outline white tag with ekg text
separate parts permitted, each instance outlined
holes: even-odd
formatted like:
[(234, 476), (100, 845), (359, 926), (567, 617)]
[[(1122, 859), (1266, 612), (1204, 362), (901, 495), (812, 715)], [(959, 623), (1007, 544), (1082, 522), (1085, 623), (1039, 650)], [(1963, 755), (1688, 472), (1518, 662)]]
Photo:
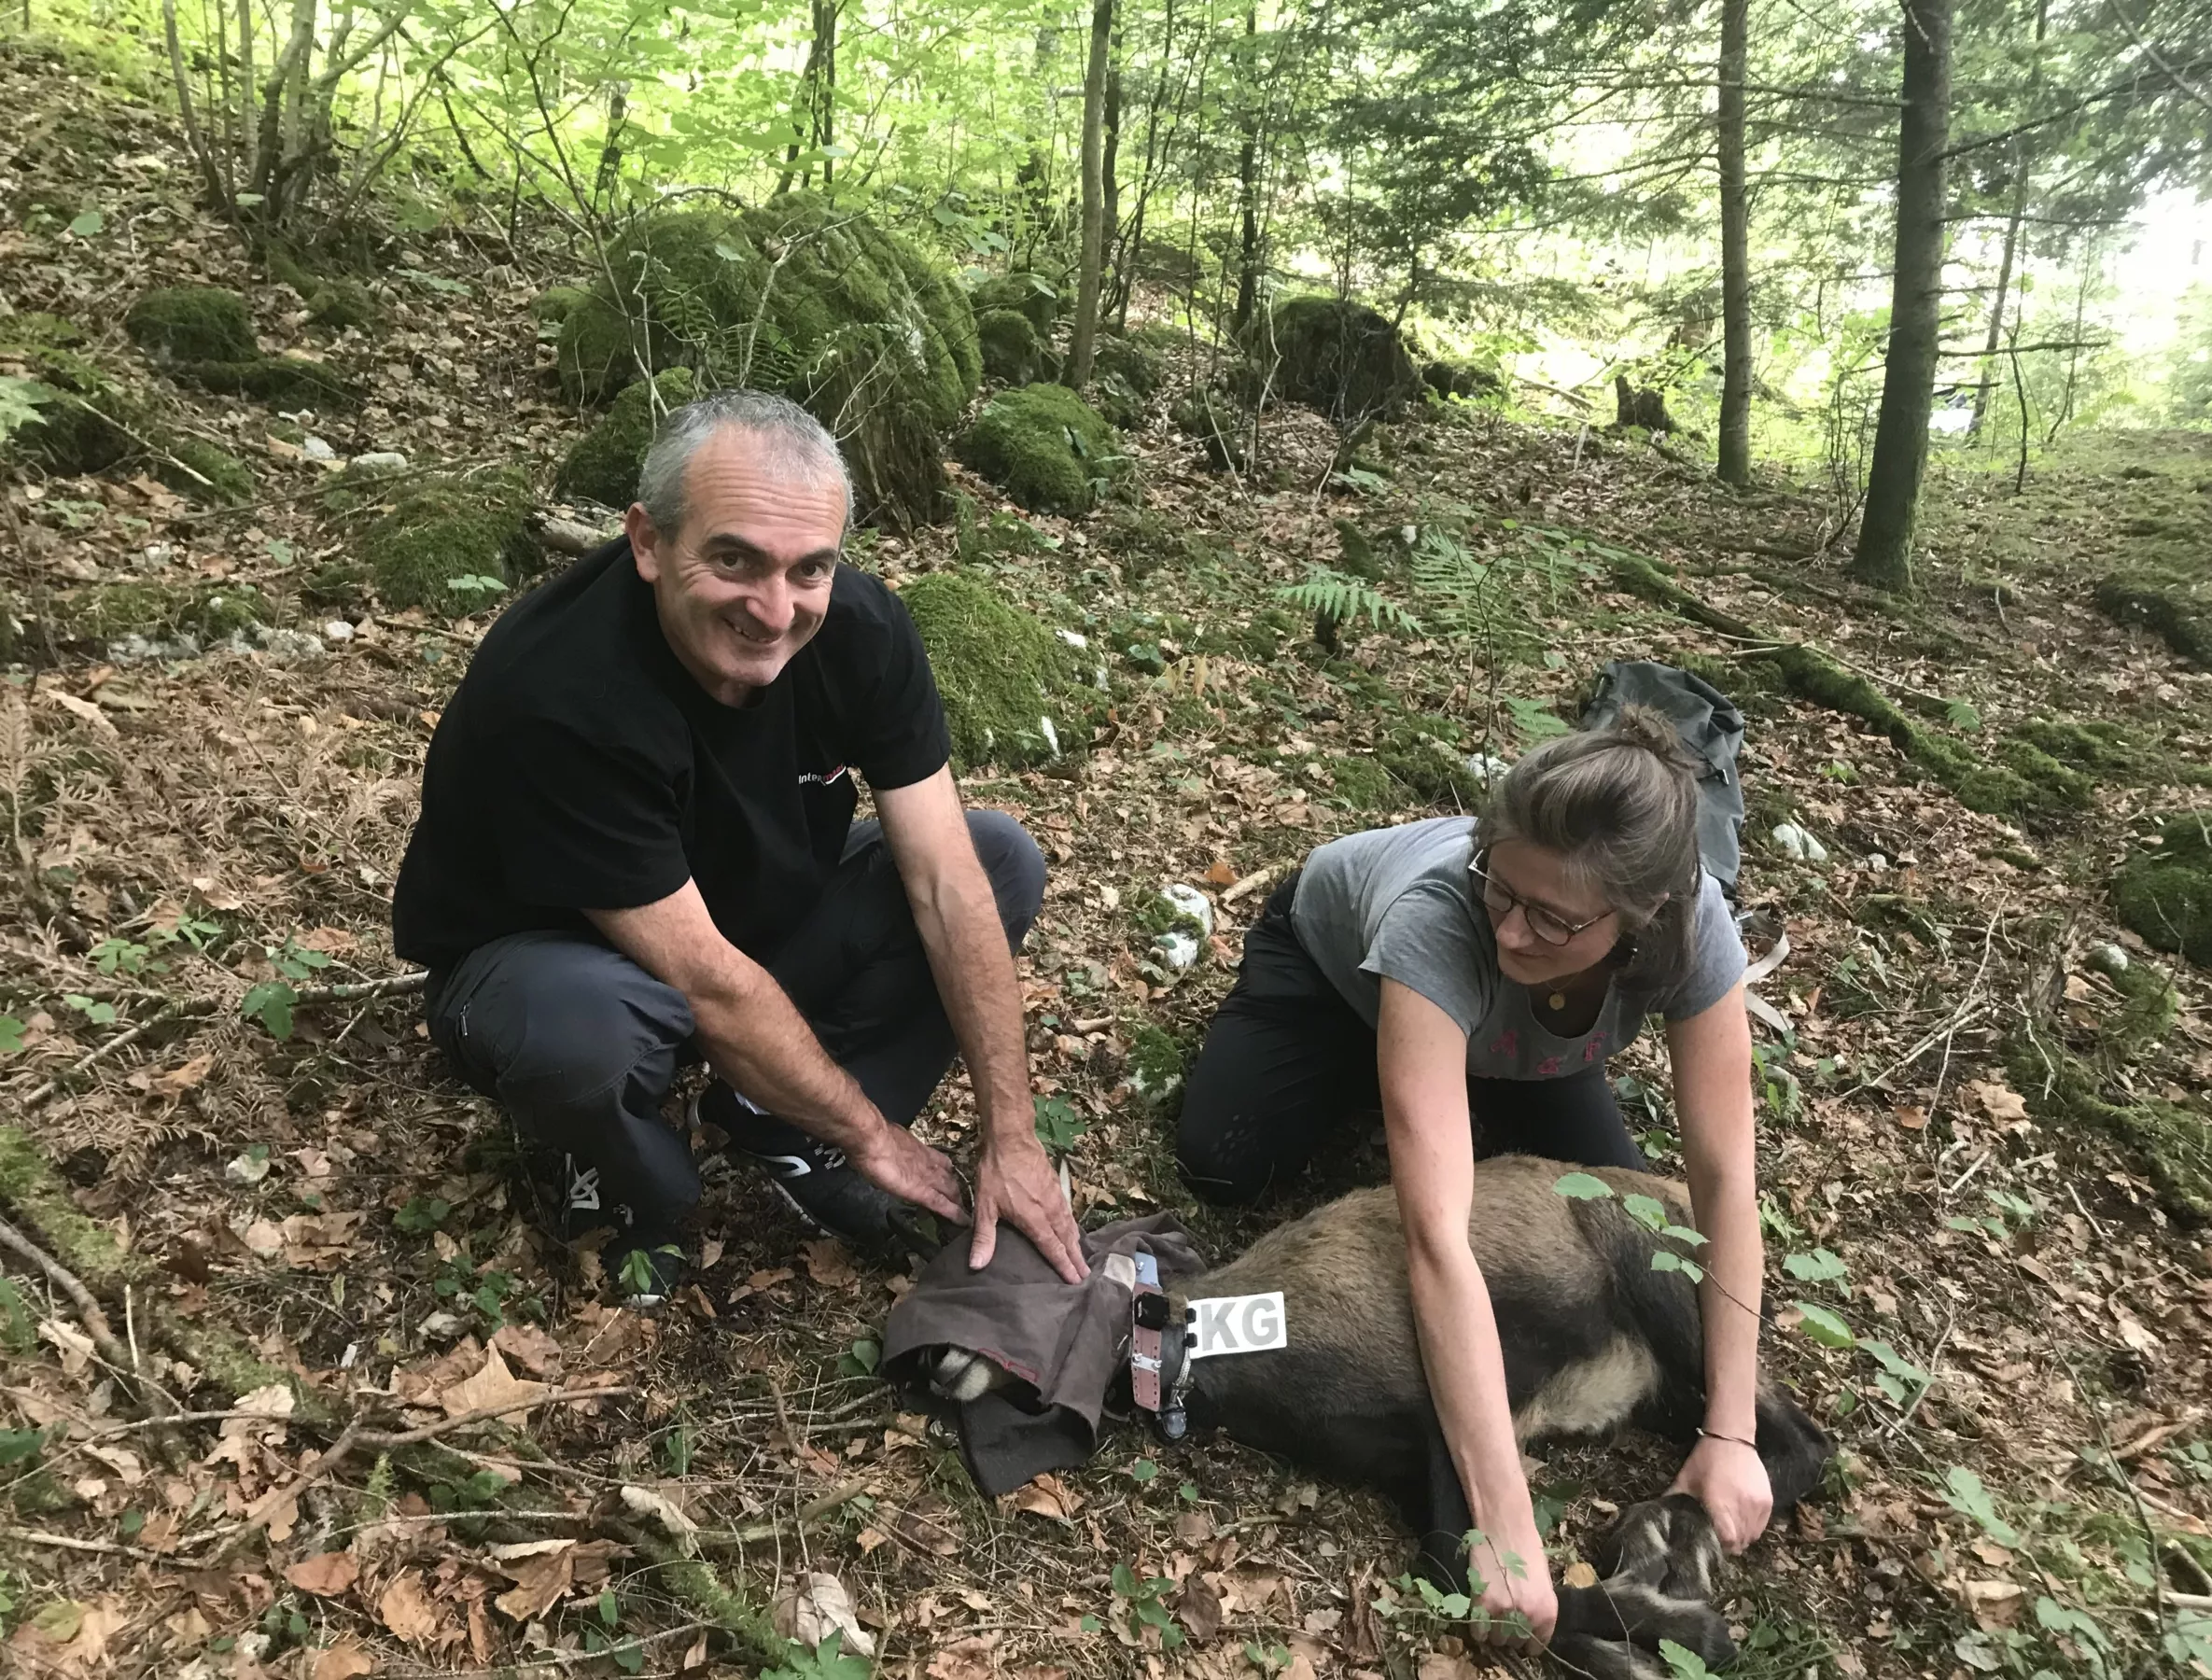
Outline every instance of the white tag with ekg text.
[(1193, 1300), (1186, 1303), (1186, 1358), (1194, 1359), (1240, 1352), (1280, 1350), (1288, 1346), (1286, 1313), (1281, 1292)]

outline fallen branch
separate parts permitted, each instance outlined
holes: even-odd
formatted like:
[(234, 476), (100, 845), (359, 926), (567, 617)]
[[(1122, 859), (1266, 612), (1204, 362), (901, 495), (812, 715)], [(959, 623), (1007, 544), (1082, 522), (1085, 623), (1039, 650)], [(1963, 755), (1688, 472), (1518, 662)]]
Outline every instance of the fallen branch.
[(120, 1556), (142, 1561), (169, 1563), (175, 1561), (162, 1553), (117, 1542), (71, 1536), (10, 1527), (0, 1529), (0, 1540), (9, 1540), (35, 1546), (86, 1553)]

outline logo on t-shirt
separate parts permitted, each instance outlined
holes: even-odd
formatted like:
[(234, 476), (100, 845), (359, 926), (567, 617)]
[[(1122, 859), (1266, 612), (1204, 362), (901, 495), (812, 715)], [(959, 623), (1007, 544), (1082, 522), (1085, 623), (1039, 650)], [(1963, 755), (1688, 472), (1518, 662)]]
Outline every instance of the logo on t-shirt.
[(848, 775), (848, 767), (841, 764), (826, 772), (804, 772), (798, 776), (799, 786), (814, 785), (826, 787), (833, 785)]

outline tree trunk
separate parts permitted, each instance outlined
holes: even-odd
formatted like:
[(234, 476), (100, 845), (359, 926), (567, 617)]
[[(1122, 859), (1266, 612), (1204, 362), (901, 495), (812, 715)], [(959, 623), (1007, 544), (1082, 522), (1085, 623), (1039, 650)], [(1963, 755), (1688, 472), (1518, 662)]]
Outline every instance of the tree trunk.
[[(1232, 323), (1239, 333), (1248, 326), (1256, 305), (1259, 264), (1258, 192), (1258, 130), (1255, 50), (1249, 47), (1239, 76), (1239, 122), (1243, 136), (1239, 153), (1239, 200), (1242, 222), (1238, 290)], [(1256, 6), (1247, 6), (1246, 36), (1249, 44), (1256, 38)]]
[(1110, 48), (1104, 103), (1101, 172), (1102, 237), (1100, 318), (1111, 312), (1111, 301), (1114, 293), (1113, 276), (1118, 275), (1123, 260), (1119, 203), (1118, 161), (1122, 114), (1122, 43), (1118, 14)]
[(1087, 385), (1091, 371), (1098, 319), (1104, 237), (1104, 180), (1103, 162), (1105, 96), (1114, 7), (1113, 0), (1094, 0), (1091, 39), (1085, 79), (1082, 150), (1082, 231), (1077, 298), (1064, 385), (1079, 392)]
[(1718, 79), (1717, 133), (1723, 280), (1724, 377), (1717, 432), (1717, 475), (1723, 483), (1741, 489), (1751, 487), (1749, 427), (1752, 376), (1747, 193), (1745, 161), (1745, 79), (1747, 64), (1748, 0), (1723, 0)]
[[(817, 36), (823, 44), (820, 76), (816, 90), (817, 114), (817, 145), (825, 148), (833, 144), (836, 77), (836, 40), (839, 17), (836, 0), (817, 0), (816, 18)], [(833, 182), (833, 161), (825, 156), (823, 161), (823, 187), (826, 193)]]
[(1904, 0), (1905, 36), (1893, 293), (1884, 381), (1864, 513), (1851, 570), (1855, 579), (1878, 588), (1901, 591), (1911, 585), (1911, 541), (1917, 500), (1926, 459), (1934, 380), (1938, 364), (1944, 247), (1944, 196), (1953, 0)]
[(593, 190), (595, 204), (609, 203), (618, 184), (623, 151), (622, 139), (626, 118), (627, 81), (616, 81), (610, 86), (607, 125)]

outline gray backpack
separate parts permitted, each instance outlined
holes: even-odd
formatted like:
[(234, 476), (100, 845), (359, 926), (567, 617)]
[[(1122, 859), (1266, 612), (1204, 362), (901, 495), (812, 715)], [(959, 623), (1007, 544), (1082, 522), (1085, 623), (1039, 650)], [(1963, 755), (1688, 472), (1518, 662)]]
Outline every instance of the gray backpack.
[(1701, 678), (1670, 665), (1647, 661), (1614, 661), (1603, 666), (1596, 693), (1584, 713), (1580, 726), (1587, 730), (1609, 725), (1625, 705), (1640, 705), (1655, 708), (1673, 721), (1684, 748), (1700, 769), (1699, 844), (1703, 867), (1719, 882), (1731, 903), (1735, 901), (1741, 863), (1741, 834), (1746, 809), (1735, 763), (1745, 728), (1742, 714), (1731, 701)]

